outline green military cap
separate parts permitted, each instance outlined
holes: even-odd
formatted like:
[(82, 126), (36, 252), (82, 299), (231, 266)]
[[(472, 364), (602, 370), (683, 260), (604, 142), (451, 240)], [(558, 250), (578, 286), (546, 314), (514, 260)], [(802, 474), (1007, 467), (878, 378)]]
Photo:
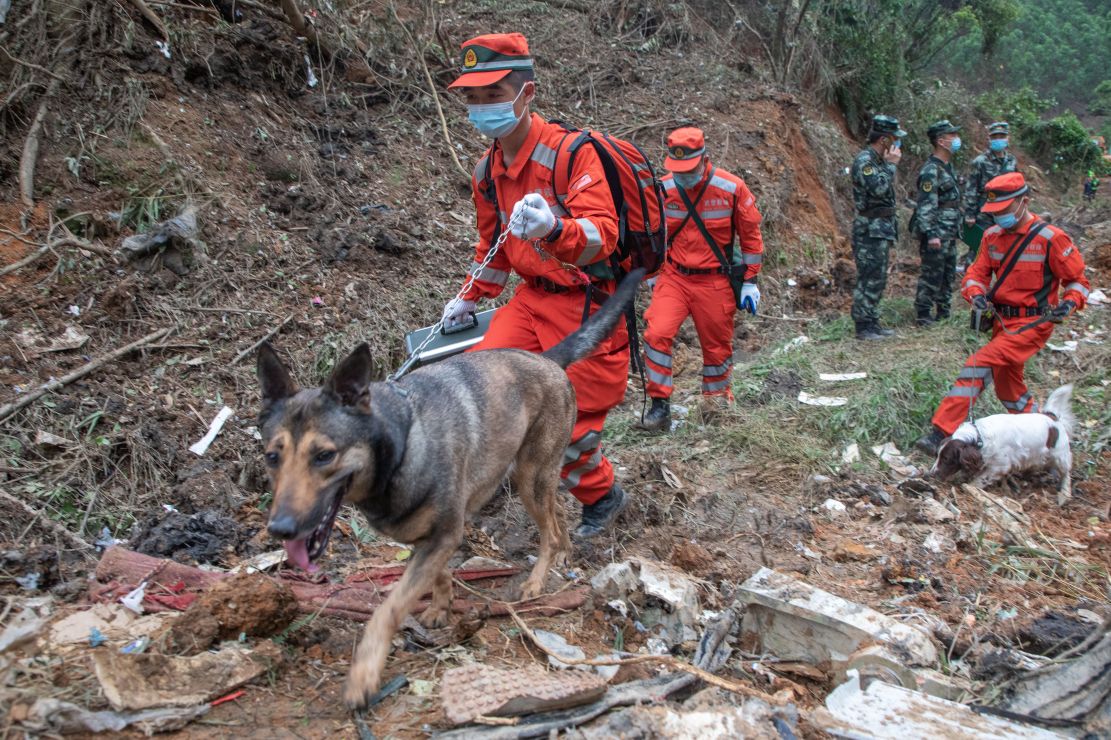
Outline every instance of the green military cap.
[(1009, 135), (1009, 123), (1005, 121), (999, 121), (990, 124), (988, 127), (989, 136), (998, 134)]
[(948, 119), (943, 119), (934, 123), (928, 127), (927, 132), (928, 136), (931, 141), (942, 135), (950, 133), (955, 133), (960, 131), (961, 127), (953, 125)]
[(897, 118), (881, 114), (873, 117), (871, 133), (888, 134), (901, 138), (907, 135), (907, 132), (901, 129)]

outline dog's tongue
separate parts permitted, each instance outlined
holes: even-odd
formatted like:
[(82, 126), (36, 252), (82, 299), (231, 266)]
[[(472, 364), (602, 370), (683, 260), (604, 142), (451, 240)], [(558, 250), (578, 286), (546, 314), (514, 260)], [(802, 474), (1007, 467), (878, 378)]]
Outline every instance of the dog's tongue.
[(311, 562), (309, 557), (306, 538), (297, 540), (285, 540), (284, 547), (287, 555), (287, 559), (300, 569), (311, 573), (319, 570), (319, 566)]

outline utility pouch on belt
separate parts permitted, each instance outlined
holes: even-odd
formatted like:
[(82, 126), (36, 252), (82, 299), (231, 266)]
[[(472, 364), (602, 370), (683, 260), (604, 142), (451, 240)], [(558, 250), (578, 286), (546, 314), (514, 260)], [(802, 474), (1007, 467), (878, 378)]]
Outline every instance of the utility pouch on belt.
[(986, 310), (981, 310), (973, 308), (971, 312), (971, 324), (970, 328), (975, 331), (988, 332), (992, 331), (994, 320), (994, 312), (990, 307)]
[[(471, 325), (445, 332), (438, 332), (433, 340), (417, 356), (415, 366), (423, 366), (460, 353), (481, 342), (497, 309), (492, 309), (475, 313), (475, 321)], [(411, 355), (436, 327), (434, 325), (411, 331), (405, 335), (405, 346), (407, 355)]]

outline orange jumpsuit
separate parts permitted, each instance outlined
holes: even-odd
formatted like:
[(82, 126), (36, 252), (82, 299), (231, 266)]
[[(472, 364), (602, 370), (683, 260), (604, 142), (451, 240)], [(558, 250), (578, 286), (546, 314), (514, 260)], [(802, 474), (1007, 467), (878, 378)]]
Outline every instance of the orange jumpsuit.
[[(936, 410), (931, 423), (947, 435), (951, 435), (970, 415), (971, 408), (982, 391), (994, 382), (997, 396), (1010, 413), (1038, 412), (1038, 408), (1024, 381), (1024, 363), (1043, 347), (1053, 332), (1053, 323), (1046, 322), (1020, 333), (1012, 333), (1037, 320), (1046, 310), (1059, 304), (1058, 293), (1063, 290), (1063, 299), (1072, 301), (1078, 310), (1084, 307), (1091, 287), (1084, 275), (1085, 265), (1078, 249), (1067, 234), (1055, 226), (1043, 225), (993, 298), (997, 316), (991, 340), (967, 360), (954, 385)], [(962, 285), (962, 294), (969, 302), (975, 295), (987, 295), (993, 274), (998, 275), (1011, 253), (1034, 223), (1033, 218), (1017, 232), (1006, 232), (996, 225), (986, 230), (976, 260), (968, 269)]]
[[(645, 349), (648, 393), (653, 398), (669, 398), (673, 391), (672, 364), (672, 344), (679, 327), (688, 315), (692, 316), (703, 353), (702, 394), (732, 397), (730, 379), (732, 367), (734, 317), (737, 307), (729, 279), (722, 271), (722, 266), (693, 220), (683, 221), (688, 212), (669, 173), (662, 180), (666, 194), (665, 209), (669, 238), (667, 260), (654, 289), (651, 303), (646, 312)], [(741, 178), (719, 169), (714, 173), (696, 207), (708, 231), (725, 255), (735, 235), (739, 235), (741, 251), (734, 254), (734, 263), (746, 265), (745, 282), (754, 282), (761, 268), (764, 247), (760, 228), (761, 218), (752, 193)], [(711, 164), (706, 159), (703, 180), (686, 193), (692, 202), (702, 188), (711, 170)]]
[[(491, 203), (480, 191), (488, 163), (486, 157), (478, 162), (472, 182), (480, 238), (469, 274), (475, 274), (497, 236), (498, 211), (502, 230), (515, 203), (529, 193), (540, 192), (562, 223), (562, 234), (553, 242), (539, 241), (544, 253), (536, 251), (530, 242), (510, 235), (488, 266), (476, 274), (474, 284), (463, 299), (495, 298), (504, 290), (511, 269), (524, 279), (509, 302), (498, 310), (483, 340), (471, 350), (514, 348), (543, 353), (581, 326), (587, 302), (584, 274), (576, 268), (607, 260), (616, 247), (618, 220), (603, 168), (593, 147), (583, 146), (576, 155), (568, 192), (558, 202), (552, 189), (552, 170), (564, 130), (533, 113), (527, 139), (508, 168), (499, 143), (494, 144), (489, 163), (498, 203)], [(576, 393), (577, 417), (561, 475), (571, 493), (584, 504), (593, 504), (608, 492), (615, 481), (612, 466), (602, 453), (601, 434), (608, 411), (624, 399), (629, 363), (628, 335), (623, 322), (590, 357), (568, 367), (567, 373)], [(608, 294), (616, 287), (612, 280), (593, 283)], [(590, 301), (589, 312), (597, 310), (598, 304)]]

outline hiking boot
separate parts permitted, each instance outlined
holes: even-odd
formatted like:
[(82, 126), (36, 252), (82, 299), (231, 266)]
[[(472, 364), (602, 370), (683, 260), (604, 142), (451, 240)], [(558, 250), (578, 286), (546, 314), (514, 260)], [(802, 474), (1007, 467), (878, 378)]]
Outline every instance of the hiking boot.
[(946, 439), (947, 435), (935, 426), (930, 432), (919, 439), (915, 443), (915, 448), (921, 452), (931, 457), (936, 457), (942, 442)]
[(887, 339), (891, 334), (885, 334), (873, 323), (863, 322), (856, 325), (856, 340), (878, 341)]
[(872, 323), (872, 330), (886, 337), (894, 336), (896, 333), (894, 329), (888, 328), (881, 325), (879, 321), (877, 321)]
[(601, 534), (611, 527), (627, 504), (627, 496), (616, 480), (607, 494), (593, 504), (584, 504), (582, 508), (582, 519), (580, 524), (572, 533), (572, 537), (578, 541), (590, 539)]
[(638, 429), (655, 432), (663, 432), (670, 431), (671, 420), (670, 407), (668, 399), (662, 398), (653, 398), (651, 407), (648, 411), (636, 425)]

